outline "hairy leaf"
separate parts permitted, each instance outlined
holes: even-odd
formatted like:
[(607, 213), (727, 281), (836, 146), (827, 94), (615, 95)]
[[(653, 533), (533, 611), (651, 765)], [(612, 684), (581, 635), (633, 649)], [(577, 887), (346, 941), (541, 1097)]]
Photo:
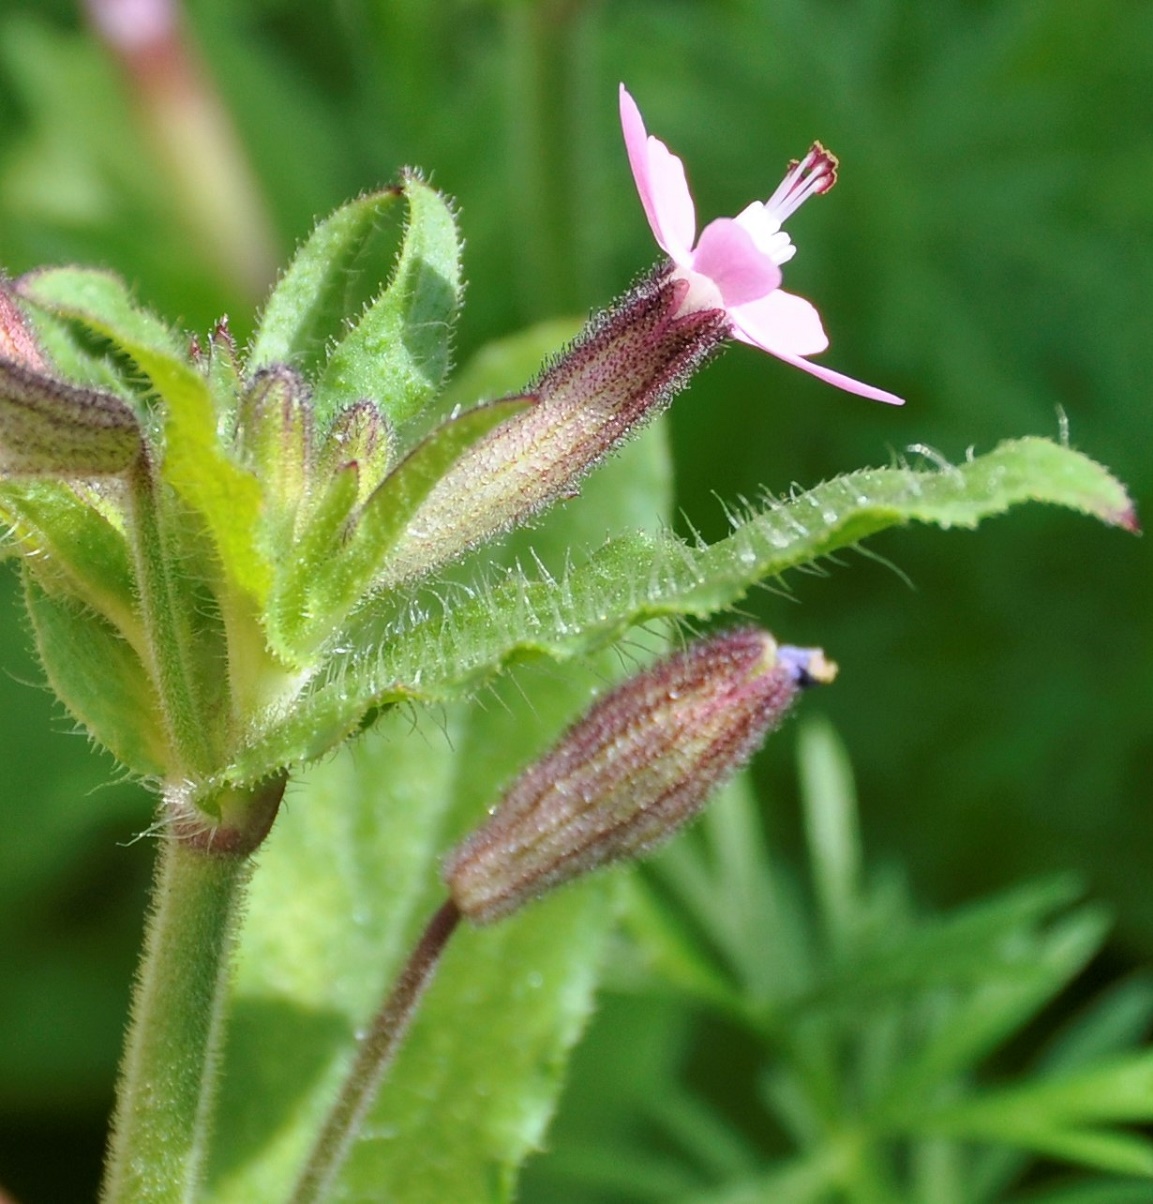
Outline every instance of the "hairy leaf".
[(136, 307), (124, 282), (109, 273), (75, 268), (49, 269), (21, 278), (20, 289), (33, 301), (107, 339), (143, 371), (166, 403), (166, 449), (162, 464), (163, 476), (192, 508), (200, 513), (214, 538), (222, 566), (233, 583), (259, 601), (264, 601), (271, 583), (271, 569), (258, 543), (262, 493), (258, 481), (224, 452), (217, 437), (218, 411), (207, 379), (187, 361), (177, 337), (149, 313)]
[(52, 687), (98, 743), (109, 749), (122, 763), (138, 774), (161, 776), (172, 760), (167, 738), (159, 718), (161, 713), (150, 677), (135, 649), (104, 618), (69, 596), (47, 594), (27, 573), (25, 599), (45, 672)]
[(274, 288), (263, 311), (248, 360), (249, 373), (278, 364), (291, 365), (306, 375), (323, 363), (323, 355), (330, 343), (345, 333), (347, 323), (353, 318), (351, 277), (380, 224), (386, 219), (401, 197), (400, 188), (369, 193), (345, 204), (318, 223)]
[(242, 782), (258, 778), (278, 763), (321, 755), (340, 736), (354, 729), (372, 708), (407, 700), (438, 702), (463, 695), (515, 660), (543, 656), (563, 662), (614, 641), (632, 626), (662, 616), (706, 617), (736, 603), (755, 583), (834, 552), (886, 528), (913, 522), (966, 528), (1028, 500), (1062, 505), (1130, 529), (1135, 523), (1132, 506), (1122, 486), (1099, 465), (1077, 452), (1036, 437), (1004, 443), (990, 453), (956, 467), (921, 470), (904, 467), (853, 472), (784, 501), (771, 501), (739, 522), (732, 535), (708, 547), (693, 547), (669, 535), (628, 535), (608, 542), (584, 563), (557, 579), (511, 571), (503, 579), (449, 592), (445, 601), (417, 593), (377, 633), (378, 655), (351, 654), (335, 662), (290, 719), (254, 742), (229, 773)]
[(404, 181), (403, 191), (409, 205), (409, 220), (393, 276), (380, 296), (370, 303), (345, 337), (334, 347), (317, 382), (314, 399), (318, 421), (321, 425), (340, 408), (363, 398), (372, 399), (392, 423), (398, 426), (416, 415), (433, 397), (448, 370), (451, 327), (460, 294), (459, 239), (453, 215), (445, 198), (411, 174)]

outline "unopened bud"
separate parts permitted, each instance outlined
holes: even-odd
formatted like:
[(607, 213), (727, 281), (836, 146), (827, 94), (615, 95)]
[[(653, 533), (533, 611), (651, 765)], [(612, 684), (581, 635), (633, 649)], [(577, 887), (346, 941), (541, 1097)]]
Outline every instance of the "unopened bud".
[(349, 464), (356, 464), (358, 484), (357, 500), (362, 502), (374, 491), (387, 474), (393, 450), (393, 435), (390, 426), (378, 408), (370, 400), (361, 400), (342, 409), (334, 418), (318, 455), (317, 478), (322, 482)]
[(237, 443), (243, 457), (260, 478), (271, 504), (287, 516), (292, 516), (306, 489), (312, 438), (312, 418), (306, 385), (299, 375), (289, 367), (277, 365), (258, 372), (252, 379), (240, 400), (237, 415)]
[(68, 384), (16, 361), (0, 358), (0, 470), (15, 474), (52, 475), (67, 477), (83, 477), (116, 474), (132, 465), (142, 446), (140, 425), (131, 407), (111, 393)]
[(486, 923), (510, 913), (555, 886), (604, 865), (646, 854), (700, 812), (711, 793), (749, 759), (767, 733), (782, 720), (800, 689), (812, 683), (831, 681), (837, 671), (819, 650), (778, 647), (770, 635), (754, 628), (737, 628), (696, 643), (618, 686), (592, 707), (542, 759), (527, 769), (512, 785), (486, 822), (449, 856), (442, 873), (454, 902), (473, 922)]
[(384, 568), (383, 583), (389, 585), (423, 574), (529, 518), (553, 502), (574, 494), (581, 479), (602, 459), (661, 412), (700, 364), (725, 341), (730, 327), (722, 309), (679, 314), (687, 283), (660, 271), (633, 289), (611, 310), (592, 319), (578, 338), (525, 392), (534, 396), (538, 404), (501, 426), (463, 455), (430, 493)]

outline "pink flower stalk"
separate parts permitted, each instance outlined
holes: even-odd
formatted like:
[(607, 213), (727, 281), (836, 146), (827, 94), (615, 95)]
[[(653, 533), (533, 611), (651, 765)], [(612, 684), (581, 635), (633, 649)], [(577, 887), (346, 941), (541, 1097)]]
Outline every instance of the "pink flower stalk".
[(893, 404), (904, 404), (901, 398), (814, 363), (805, 358), (826, 349), (829, 343), (817, 311), (809, 301), (781, 289), (781, 265), (793, 257), (796, 248), (780, 226), (806, 199), (830, 189), (836, 178), (837, 159), (816, 142), (802, 160), (791, 165), (782, 183), (767, 201), (754, 201), (734, 218), (718, 218), (708, 224), (697, 239), (695, 209), (682, 161), (658, 139), (648, 134), (638, 107), (622, 83), (620, 90), (620, 115), (629, 162), (645, 213), (657, 242), (674, 263), (674, 274), (689, 284), (680, 312), (709, 309), (723, 309), (729, 320), (733, 337), (759, 348), (838, 387), (864, 397)]

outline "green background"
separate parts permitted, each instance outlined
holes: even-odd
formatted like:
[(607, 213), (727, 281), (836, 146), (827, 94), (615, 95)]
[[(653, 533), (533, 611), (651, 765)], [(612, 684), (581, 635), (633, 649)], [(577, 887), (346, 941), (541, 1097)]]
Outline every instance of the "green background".
[[(1057, 433), (1064, 413), (1073, 444), (1111, 466), (1142, 504), (1151, 492), (1148, 383), (1153, 380), (1153, 135), (1146, 96), (1153, 59), (1153, 9), (1137, 0), (787, 0), (563, 2), (193, 0), (187, 14), (197, 46), (237, 125), (284, 259), (318, 215), (412, 163), (459, 201), (469, 286), (457, 343), (460, 362), (487, 340), (550, 316), (581, 313), (614, 297), (656, 257), (626, 165), (616, 117), (616, 83), (626, 80), (652, 129), (686, 160), (701, 219), (733, 212), (775, 188), (785, 162), (818, 137), (842, 159), (840, 184), (789, 224), (799, 250), (785, 283), (818, 303), (833, 344), (824, 362), (908, 397), (901, 411), (847, 396), (746, 348), (734, 348), (699, 376), (671, 413), (680, 513), (708, 538), (726, 530), (724, 502), (903, 457), (960, 459), (1007, 436)], [(795, 576), (756, 597), (748, 609), (789, 642), (822, 644), (842, 665), (841, 681), (810, 705), (829, 714), (847, 744), (859, 779), (866, 844), (875, 862), (904, 866), (921, 898), (942, 906), (1051, 870), (1072, 870), (1116, 915), (1114, 939), (1092, 973), (1103, 981), (1145, 961), (1153, 948), (1150, 576), (1149, 544), (1061, 513), (1027, 510), (974, 534), (892, 532), (819, 577)], [(0, 579), (0, 751), (0, 1183), (23, 1201), (83, 1198), (94, 1184), (149, 870), (148, 798), (89, 747), (39, 683), (15, 600), (15, 573)], [(260, 298), (213, 270), (108, 58), (69, 4), (0, 2), (0, 262), (13, 274), (40, 263), (78, 261), (112, 267), (134, 282), (142, 301), (202, 333), (224, 311), (242, 338)], [(709, 1078), (743, 1057), (734, 1035), (704, 1031), (683, 1006), (641, 998), (607, 1001), (592, 1036), (596, 1066), (644, 1075), (638, 1032), (666, 1057), (712, 1039)], [(798, 844), (791, 729), (757, 762), (770, 836), (786, 850)]]

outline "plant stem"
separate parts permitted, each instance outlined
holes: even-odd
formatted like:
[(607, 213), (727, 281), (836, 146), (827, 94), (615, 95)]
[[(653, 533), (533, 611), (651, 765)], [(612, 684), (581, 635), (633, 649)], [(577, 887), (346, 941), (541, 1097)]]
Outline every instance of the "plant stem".
[(230, 957), (252, 863), (250, 856), (225, 855), (189, 845), (168, 833), (162, 838), (142, 961), (134, 992), (130, 1029), (122, 1066), (102, 1198), (105, 1204), (156, 1204), (195, 1199), (205, 1158), (224, 1016)]
[(343, 1164), (356, 1134), (398, 1050), (423, 993), (431, 981), (444, 948), (462, 916), (451, 898), (435, 913), (359, 1047), (353, 1063), (297, 1183), (291, 1204), (313, 1204), (326, 1198), (328, 1190)]
[(146, 453), (142, 453), (130, 476), (136, 567), (141, 611), (153, 664), (153, 673), (173, 748), (180, 762), (172, 768), (177, 773), (194, 776), (211, 765), (202, 707), (195, 695), (187, 641), (177, 611), (176, 594), (169, 571), (170, 560), (159, 518), (160, 505), (153, 466)]

